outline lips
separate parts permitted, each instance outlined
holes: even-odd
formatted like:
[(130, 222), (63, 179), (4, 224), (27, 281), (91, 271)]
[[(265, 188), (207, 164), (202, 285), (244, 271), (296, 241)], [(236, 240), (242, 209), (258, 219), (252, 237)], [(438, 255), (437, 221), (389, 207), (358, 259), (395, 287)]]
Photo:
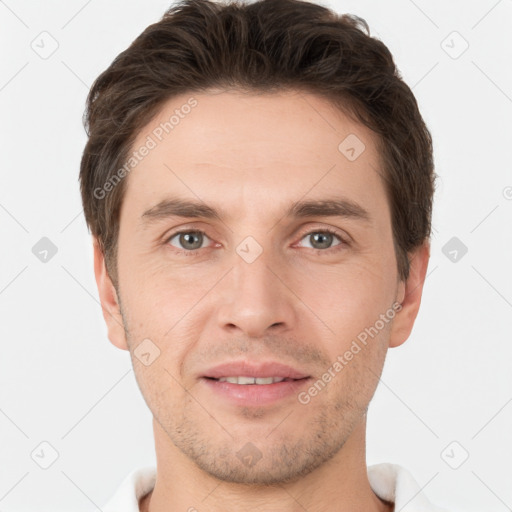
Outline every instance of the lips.
[(257, 363), (248, 361), (236, 361), (219, 365), (205, 371), (202, 377), (218, 380), (233, 377), (249, 377), (255, 379), (263, 379), (268, 378), (292, 380), (308, 379), (309, 375), (299, 370), (287, 365), (273, 361)]

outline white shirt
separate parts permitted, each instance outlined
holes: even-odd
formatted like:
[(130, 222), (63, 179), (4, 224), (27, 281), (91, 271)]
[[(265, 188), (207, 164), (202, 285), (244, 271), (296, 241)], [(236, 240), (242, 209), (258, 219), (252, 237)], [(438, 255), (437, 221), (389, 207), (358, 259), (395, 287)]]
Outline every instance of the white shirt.
[[(399, 465), (387, 463), (381, 463), (367, 468), (369, 482), (374, 493), (382, 499), (395, 503), (395, 512), (447, 512), (431, 504), (421, 491), (419, 486), (409, 471)], [(156, 468), (147, 466), (134, 470), (125, 477), (120, 486), (109, 500), (106, 505), (102, 507), (103, 512), (139, 512), (138, 502), (141, 498), (154, 488), (156, 480)]]

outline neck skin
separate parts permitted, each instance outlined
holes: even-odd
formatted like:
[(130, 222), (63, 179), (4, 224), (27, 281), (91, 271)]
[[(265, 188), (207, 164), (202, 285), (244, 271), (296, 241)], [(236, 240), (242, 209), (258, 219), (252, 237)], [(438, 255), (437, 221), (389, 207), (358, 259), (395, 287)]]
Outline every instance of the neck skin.
[(202, 512), (237, 512), (241, 510), (250, 510), (256, 512), (265, 512), (279, 510), (283, 512), (365, 512), (393, 512), (394, 508), (393, 504), (382, 500), (372, 491), (367, 477), (365, 436), (366, 432), (366, 415), (354, 429), (344, 445), (334, 457), (298, 481), (290, 484), (265, 488), (224, 482), (214, 478), (200, 469), (171, 442), (156, 420), (153, 419), (153, 424), (157, 462), (157, 477), (154, 489), (140, 500), (139, 505), (140, 512), (166, 512), (196, 510)]

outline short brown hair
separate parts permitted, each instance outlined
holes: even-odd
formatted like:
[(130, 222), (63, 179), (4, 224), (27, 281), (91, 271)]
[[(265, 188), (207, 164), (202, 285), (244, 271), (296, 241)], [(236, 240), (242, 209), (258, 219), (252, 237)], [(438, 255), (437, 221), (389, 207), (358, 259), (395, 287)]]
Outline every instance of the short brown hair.
[(122, 179), (102, 197), (97, 193), (123, 166), (139, 131), (154, 117), (165, 102), (178, 94), (207, 91), (212, 88), (236, 89), (259, 93), (287, 90), (298, 90), (319, 95), (375, 132), (383, 166), (382, 173), (392, 217), (393, 237), (399, 277), (404, 281), (409, 275), (408, 252), (418, 247), (430, 237), (435, 176), (431, 136), (421, 116), (413, 92), (402, 80), (388, 48), (378, 39), (371, 37), (367, 23), (355, 15), (340, 15), (321, 5), (299, 0), (263, 0), (247, 3), (235, 0), (228, 4), (205, 0), (182, 0), (171, 7), (158, 22), (147, 27), (111, 64), (95, 81), (88, 95), (84, 123), (89, 138), (82, 156), (80, 171), (80, 186), (86, 222), (102, 250), (110, 277), (117, 288), (117, 242), (119, 230), (119, 216), (126, 180)]

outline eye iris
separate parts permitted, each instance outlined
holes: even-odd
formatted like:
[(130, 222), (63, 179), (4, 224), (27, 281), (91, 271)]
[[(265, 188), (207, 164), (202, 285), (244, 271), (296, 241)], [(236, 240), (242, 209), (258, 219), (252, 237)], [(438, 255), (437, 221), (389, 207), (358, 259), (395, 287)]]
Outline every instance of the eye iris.
[(315, 233), (311, 235), (310, 235), (312, 242), (313, 240), (315, 241), (311, 245), (315, 246), (315, 243), (319, 242), (320, 247), (315, 247), (317, 248), (329, 248), (332, 242), (332, 237), (334, 236), (330, 233)]
[[(191, 249), (197, 249), (201, 247), (202, 243), (202, 234), (197, 232), (188, 232), (186, 233), (181, 233), (179, 238), (180, 243), (184, 248)], [(193, 246), (188, 245), (186, 244), (190, 244)], [(195, 237), (195, 242), (194, 240)]]

